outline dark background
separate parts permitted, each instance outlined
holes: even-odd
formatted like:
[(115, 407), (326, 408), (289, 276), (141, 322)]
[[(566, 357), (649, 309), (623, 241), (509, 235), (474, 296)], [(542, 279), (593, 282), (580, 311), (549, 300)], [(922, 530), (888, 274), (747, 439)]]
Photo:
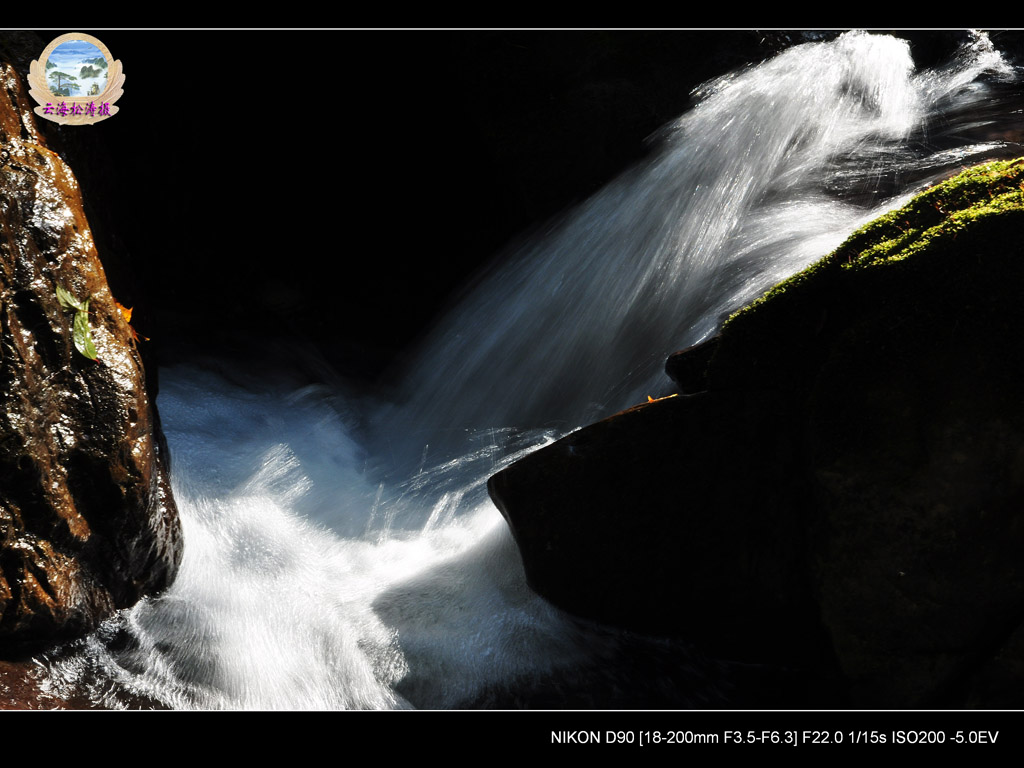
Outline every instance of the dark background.
[[(82, 29), (104, 42), (127, 76), (117, 115), (92, 127), (44, 125), (82, 183), (88, 213), (115, 296), (136, 310), (134, 323), (163, 361), (206, 351), (258, 355), (269, 338), (309, 341), (344, 373), (370, 380), (388, 377), (408, 349), (502, 246), (588, 194), (646, 151), (645, 138), (687, 107), (692, 86), (718, 73), (772, 54), (787, 41), (778, 34), (736, 33), (425, 31), (274, 32), (172, 31), (127, 32)], [(38, 54), (63, 30), (38, 31)]]
[[(166, 362), (198, 354), (275, 356), (306, 345), (344, 375), (375, 385), (397, 378), (406, 352), (507, 245), (527, 236), (645, 154), (651, 134), (691, 105), (691, 89), (710, 78), (765, 59), (791, 44), (834, 36), (839, 32), (729, 31), (127, 31), (78, 29), (102, 40), (127, 75), (117, 115), (92, 127), (44, 125), (52, 145), (63, 153), (83, 186), (88, 215), (116, 297), (137, 312), (133, 324), (148, 338), (147, 356)], [(964, 34), (908, 33), (919, 66), (947, 55)], [(64, 30), (48, 30), (5, 46), (21, 68)]]

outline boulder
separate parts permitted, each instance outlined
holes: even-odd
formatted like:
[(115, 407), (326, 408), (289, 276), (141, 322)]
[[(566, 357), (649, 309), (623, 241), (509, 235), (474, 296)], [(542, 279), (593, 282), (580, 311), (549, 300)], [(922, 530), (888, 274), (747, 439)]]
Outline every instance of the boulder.
[(706, 391), (707, 387), (707, 371), (718, 345), (721, 335), (716, 335), (695, 345), (671, 355), (666, 362), (666, 372), (676, 385), (681, 394), (694, 394)]
[(0, 653), (9, 658), (91, 629), (117, 609), (132, 605), (143, 595), (165, 588), (174, 577), (182, 553), (179, 521), (169, 485), (166, 460), (132, 329), (109, 289), (83, 210), (76, 177), (40, 136), (20, 78), (9, 65), (1, 65), (0, 92)]
[(789, 502), (799, 492), (790, 487), (794, 442), (774, 428), (777, 414), (767, 400), (755, 396), (741, 398), (710, 392), (692, 396), (674, 396), (640, 405), (578, 431), (526, 457), (489, 479), (489, 492), (509, 524), (522, 553), (528, 582), (535, 591), (571, 613), (641, 632), (685, 637), (734, 660), (791, 664), (818, 652), (820, 633), (813, 619), (813, 600), (804, 582), (800, 520)]
[(1024, 305), (1015, 294), (1024, 279), (1024, 159), (979, 166), (933, 188), (853, 235), (842, 247), (729, 319), (716, 341), (681, 354), (668, 367), (686, 394), (645, 404), (565, 437), (490, 478), (489, 491), (517, 538), (530, 586), (559, 606), (578, 615), (630, 628), (687, 637), (718, 657), (804, 669), (810, 677), (828, 683), (817, 699), (871, 707), (1022, 706), (1024, 627), (1024, 400), (1020, 399), (1024, 349), (1014, 338), (1024, 323)]

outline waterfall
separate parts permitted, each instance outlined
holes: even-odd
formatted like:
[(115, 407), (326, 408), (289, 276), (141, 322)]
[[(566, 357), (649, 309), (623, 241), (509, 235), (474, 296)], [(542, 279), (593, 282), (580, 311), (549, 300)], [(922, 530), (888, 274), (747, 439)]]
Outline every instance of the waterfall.
[(953, 130), (954, 114), (970, 113), (992, 95), (976, 81), (983, 72), (1011, 74), (987, 40), (979, 36), (949, 69), (915, 75), (907, 43), (896, 38), (851, 32), (833, 42), (797, 46), (754, 69), (725, 76), (702, 87), (697, 107), (660, 132), (660, 145), (648, 161), (607, 186), (536, 243), (510, 255), (423, 348), (409, 378), (408, 400), (384, 431), (413, 423), (436, 444), (452, 433), (495, 426), (553, 424), (567, 430), (664, 390), (663, 364), (667, 352), (689, 346), (713, 332), (732, 311), (839, 245), (850, 231), (893, 205), (908, 183), (891, 175), (915, 175), (918, 183), (984, 154), (992, 145), (961, 140), (951, 157), (931, 158), (942, 139), (931, 132)]
[[(662, 369), (666, 355), (707, 337), (736, 309), (838, 245), (850, 232), (937, 178), (989, 157), (1015, 154), (994, 120), (1021, 120), (1015, 75), (983, 35), (976, 35), (945, 68), (916, 72), (905, 41), (853, 31), (830, 41), (794, 46), (768, 62), (706, 83), (691, 110), (657, 134), (649, 157), (515, 252), (505, 253), (468, 299), (425, 342), (407, 374), (408, 388), (392, 403), (359, 401), (327, 385), (297, 387), (192, 365), (163, 371), (160, 408), (173, 460), (173, 484), (183, 521), (187, 554), (173, 589), (122, 613), (60, 655), (38, 660), (53, 691), (81, 690), (108, 707), (154, 702), (173, 708), (437, 708), (508, 704), (532, 695), (545, 702), (553, 680), (578, 705), (616, 673), (630, 679), (637, 658), (672, 664), (676, 706), (728, 701), (713, 668), (684, 647), (571, 620), (527, 589), (514, 543), (484, 490), (487, 477), (516, 458), (595, 418), (668, 390)], [(625, 704), (650, 702), (643, 691)]]

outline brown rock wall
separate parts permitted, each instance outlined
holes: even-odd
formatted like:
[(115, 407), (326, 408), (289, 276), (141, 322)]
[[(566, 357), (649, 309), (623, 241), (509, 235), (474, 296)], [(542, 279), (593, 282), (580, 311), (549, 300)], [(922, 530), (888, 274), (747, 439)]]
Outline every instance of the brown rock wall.
[[(0, 653), (87, 631), (113, 611), (171, 583), (181, 556), (180, 528), (155, 428), (155, 413), (147, 394), (143, 367), (129, 326), (110, 291), (83, 209), (77, 180), (60, 157), (48, 149), (37, 129), (21, 80), (9, 65), (0, 66), (0, 427)], [(75, 315), (58, 301), (58, 286), (88, 305), (88, 321), (98, 357), (90, 360), (76, 348), (73, 326)]]

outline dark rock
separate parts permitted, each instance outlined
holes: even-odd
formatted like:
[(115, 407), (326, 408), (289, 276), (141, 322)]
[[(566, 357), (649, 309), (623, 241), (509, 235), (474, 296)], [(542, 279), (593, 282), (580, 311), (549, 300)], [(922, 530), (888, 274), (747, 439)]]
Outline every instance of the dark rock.
[(700, 343), (675, 353), (666, 360), (666, 373), (675, 382), (681, 393), (686, 394), (694, 394), (706, 391), (707, 387), (707, 373), (710, 362), (718, 347), (720, 336), (716, 335)]
[(1014, 339), (1024, 323), (1024, 306), (1014, 292), (1024, 280), (1024, 159), (981, 166), (941, 184), (855, 234), (833, 254), (778, 287), (727, 322), (713, 352), (694, 348), (672, 363), (685, 390), (706, 389), (698, 395), (654, 401), (578, 431), (492, 477), (488, 488), (517, 538), (531, 587), (566, 610), (601, 621), (692, 639), (710, 655), (803, 668), (832, 688), (832, 696), (858, 706), (1021, 706), (1024, 674), (1021, 635), (1024, 622), (1024, 503), (1024, 402), (1020, 397), (1024, 350)]
[[(0, 650), (7, 655), (89, 630), (114, 611), (170, 584), (181, 557), (180, 529), (141, 364), (131, 330), (109, 290), (83, 210), (77, 183), (70, 170), (40, 136), (20, 79), (10, 66), (0, 68), (0, 291)], [(58, 286), (82, 302), (88, 299), (88, 321), (98, 357), (92, 361), (76, 349), (72, 328), (74, 317), (57, 299)]]
[[(521, 550), (530, 586), (558, 606), (582, 616), (643, 632), (682, 636), (735, 660), (789, 664), (816, 653), (820, 635), (813, 619), (813, 601), (803, 577), (803, 537), (797, 513), (788, 503), (796, 494), (785, 471), (793, 463), (791, 439), (774, 428), (778, 415), (762, 397), (737, 398), (710, 392), (690, 397), (674, 396), (641, 405), (594, 424), (520, 460), (490, 479), (489, 492), (508, 522)], [(728, 445), (727, 455), (714, 449)], [(708, 434), (717, 435), (709, 447)]]

